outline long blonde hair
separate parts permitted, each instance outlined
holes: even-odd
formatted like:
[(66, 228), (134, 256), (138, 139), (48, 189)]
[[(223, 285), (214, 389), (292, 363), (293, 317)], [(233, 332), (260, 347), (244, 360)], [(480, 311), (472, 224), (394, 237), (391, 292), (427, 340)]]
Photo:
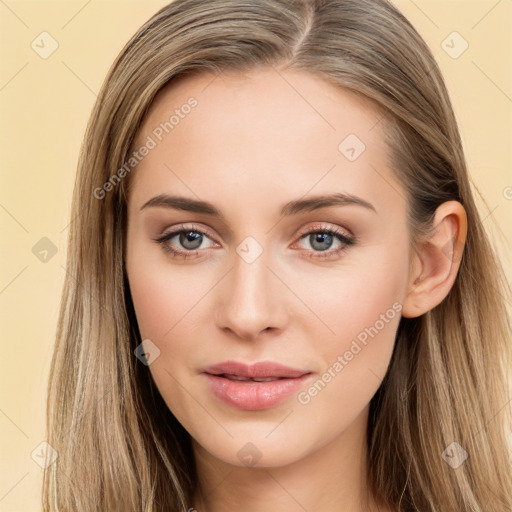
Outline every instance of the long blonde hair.
[[(43, 510), (113, 511), (156, 510), (187, 511), (197, 481), (189, 436), (168, 409), (145, 367), (134, 355), (134, 348), (141, 343), (124, 268), (127, 177), (104, 188), (126, 161), (138, 129), (154, 97), (169, 81), (195, 72), (242, 72), (265, 66), (309, 72), (367, 98), (382, 112), (395, 171), (408, 193), (411, 242), (413, 248), (421, 235), (429, 232), (436, 207), (447, 200), (459, 200), (467, 212), (468, 234), (457, 279), (445, 301), (419, 318), (401, 318), (390, 368), (370, 405), (367, 472), (372, 492), (396, 511), (512, 511), (512, 477), (506, 435), (511, 426), (508, 398), (508, 369), (510, 365), (510, 323), (504, 297), (511, 297), (502, 268), (483, 228), (471, 190), (459, 132), (446, 88), (433, 56), (419, 34), (395, 7), (386, 0), (177, 0), (160, 10), (130, 39), (110, 69), (92, 113), (81, 150), (74, 193), (65, 284), (48, 389), (47, 440), (58, 453), (57, 461), (44, 472)], [(467, 460), (455, 469), (442, 456), (455, 441), (469, 454)]]

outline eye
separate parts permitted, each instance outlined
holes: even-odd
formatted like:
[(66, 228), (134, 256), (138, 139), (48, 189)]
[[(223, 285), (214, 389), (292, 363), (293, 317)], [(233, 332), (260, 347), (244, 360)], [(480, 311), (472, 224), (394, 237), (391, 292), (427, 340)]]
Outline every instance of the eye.
[[(153, 240), (160, 244), (164, 250), (174, 258), (188, 259), (197, 257), (201, 252), (218, 244), (211, 239), (208, 233), (194, 225), (187, 226), (181, 225), (157, 238)], [(334, 258), (343, 252), (350, 246), (356, 244), (356, 237), (352, 235), (344, 234), (336, 228), (328, 227), (321, 225), (316, 225), (301, 234), (299, 242), (305, 241), (310, 245), (311, 249), (304, 246), (300, 247), (313, 254), (309, 257), (321, 259)], [(204, 247), (204, 244), (208, 240), (213, 241), (213, 245)], [(330, 248), (334, 245), (334, 249)]]
[(181, 226), (153, 240), (159, 243), (166, 252), (170, 253), (173, 257), (186, 259), (197, 256), (200, 250), (209, 249), (202, 244), (207, 240), (211, 240), (207, 233), (195, 226), (190, 226)]
[[(311, 228), (306, 232), (301, 234), (300, 242), (305, 241), (312, 249), (308, 251), (314, 254), (310, 257), (322, 259), (336, 257), (344, 251), (350, 246), (356, 244), (356, 237), (343, 233), (336, 228), (328, 227), (322, 225), (318, 225)], [(331, 249), (334, 244), (335, 248)]]

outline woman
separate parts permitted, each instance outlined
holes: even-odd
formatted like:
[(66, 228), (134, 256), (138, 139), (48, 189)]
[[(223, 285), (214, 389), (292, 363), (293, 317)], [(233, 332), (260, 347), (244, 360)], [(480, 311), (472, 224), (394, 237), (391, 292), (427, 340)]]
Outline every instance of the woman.
[(505, 278), (475, 208), (456, 122), (442, 76), (422, 38), (391, 4), (383, 0), (264, 0), (252, 3), (241, 0), (176, 0), (152, 17), (126, 45), (110, 71), (94, 108), (82, 149), (74, 196), (66, 282), (49, 387), (47, 440), (59, 455), (44, 477), (44, 510), (202, 510), (440, 511), (512, 511), (512, 488), (506, 436), (511, 427), (506, 387), (510, 356)]

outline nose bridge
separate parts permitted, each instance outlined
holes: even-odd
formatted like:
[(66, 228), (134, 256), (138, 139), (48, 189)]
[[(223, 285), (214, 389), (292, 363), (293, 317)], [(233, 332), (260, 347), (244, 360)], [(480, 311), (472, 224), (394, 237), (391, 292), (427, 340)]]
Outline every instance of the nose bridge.
[(229, 284), (223, 292), (224, 296), (219, 302), (221, 308), (220, 315), (220, 327), (229, 328), (243, 338), (253, 338), (268, 327), (280, 327), (283, 319), (281, 313), (282, 304), (279, 305), (281, 294), (277, 288), (279, 284), (267, 266), (269, 260), (267, 252), (261, 247), (257, 247), (254, 240), (246, 239), (237, 247), (232, 270), (227, 277)]

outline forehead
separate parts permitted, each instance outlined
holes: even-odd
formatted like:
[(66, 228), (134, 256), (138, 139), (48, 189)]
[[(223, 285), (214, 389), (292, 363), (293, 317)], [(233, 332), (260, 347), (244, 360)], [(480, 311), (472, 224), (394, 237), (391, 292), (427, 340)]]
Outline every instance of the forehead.
[(371, 101), (308, 73), (269, 68), (256, 70), (244, 74), (206, 73), (179, 78), (160, 91), (150, 108), (136, 138), (135, 149), (151, 138), (155, 144), (133, 172), (131, 187), (140, 202), (144, 196), (163, 192), (158, 187), (177, 188), (202, 196), (229, 192), (242, 193), (249, 191), (259, 204), (267, 198), (269, 187), (283, 189), (293, 196), (302, 196), (309, 191), (321, 193), (330, 188), (345, 188), (352, 193), (361, 193), (370, 178), (382, 188), (378, 174), (393, 181), (388, 164), (388, 151), (383, 135), (382, 113)]
[[(207, 72), (177, 77), (159, 92), (151, 105), (138, 134), (138, 139), (171, 117), (173, 113), (183, 108), (192, 96), (196, 99), (198, 108), (194, 108), (192, 120), (195, 132), (199, 134), (201, 126), (205, 121), (214, 122), (217, 130), (226, 132), (236, 126), (241, 126), (244, 121), (250, 121), (250, 132), (260, 135), (264, 133), (272, 134), (272, 129), (284, 128), (281, 139), (285, 142), (287, 133), (292, 138), (298, 135), (301, 128), (310, 133), (324, 131), (326, 135), (336, 133), (336, 138), (348, 129), (364, 137), (366, 131), (371, 131), (382, 117), (382, 113), (376, 103), (347, 89), (335, 85), (319, 76), (295, 70), (279, 70), (271, 67), (255, 69), (244, 73), (224, 72), (216, 74)], [(174, 130), (173, 136), (178, 136), (181, 130)], [(212, 126), (205, 126), (205, 131)]]

